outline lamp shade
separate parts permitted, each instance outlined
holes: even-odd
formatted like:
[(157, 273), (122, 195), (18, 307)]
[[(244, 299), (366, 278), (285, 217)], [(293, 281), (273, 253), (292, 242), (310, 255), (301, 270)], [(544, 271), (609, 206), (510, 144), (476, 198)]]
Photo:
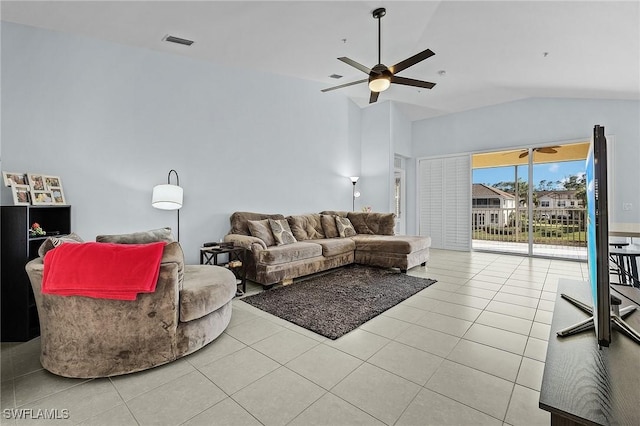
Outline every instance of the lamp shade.
[(358, 181), (359, 177), (360, 176), (351, 176), (350, 179), (354, 185), (357, 181)]
[(152, 207), (164, 210), (176, 210), (181, 208), (183, 203), (183, 189), (182, 187), (170, 184), (160, 184), (162, 185), (157, 185), (153, 188), (152, 203)]

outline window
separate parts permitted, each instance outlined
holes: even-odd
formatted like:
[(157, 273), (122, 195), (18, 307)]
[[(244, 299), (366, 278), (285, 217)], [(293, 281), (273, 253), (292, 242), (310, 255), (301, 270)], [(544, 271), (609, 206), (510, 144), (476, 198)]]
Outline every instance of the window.
[(557, 203), (557, 207), (564, 208), (562, 207), (566, 207), (566, 201), (564, 200), (559, 200)]
[(550, 207), (550, 202), (548, 201), (541, 201), (540, 204), (541, 207)]
[(575, 201), (570, 201), (570, 206), (573, 207), (575, 206)]
[(499, 216), (498, 214), (492, 213), (491, 214), (490, 219), (490, 223), (495, 224), (499, 223), (499, 219), (498, 221)]

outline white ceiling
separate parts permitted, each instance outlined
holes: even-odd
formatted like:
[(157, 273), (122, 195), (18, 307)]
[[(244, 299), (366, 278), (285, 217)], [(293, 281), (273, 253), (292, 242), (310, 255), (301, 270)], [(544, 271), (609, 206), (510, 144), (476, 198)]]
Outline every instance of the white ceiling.
[[(255, 1), (2, 1), (1, 5), (2, 20), (65, 32), (212, 61), (218, 64), (246, 68), (320, 82), (324, 88), (365, 78), (365, 74), (339, 61), (337, 57), (346, 56), (369, 67), (377, 63), (377, 21), (370, 16), (373, 9), (386, 6), (387, 14), (382, 20), (382, 62), (390, 66), (428, 47), (437, 54), (397, 75), (434, 82), (436, 86), (431, 90), (394, 85), (380, 95), (379, 101), (395, 100), (412, 120), (430, 117), (530, 97), (640, 99), (640, 2), (636, 1), (409, 1)], [(369, 93), (365, 83), (322, 95), (329, 96), (347, 95), (362, 106), (367, 106)], [(167, 34), (196, 41), (191, 47), (175, 45), (161, 40)], [(338, 80), (328, 78), (333, 73), (344, 75)]]

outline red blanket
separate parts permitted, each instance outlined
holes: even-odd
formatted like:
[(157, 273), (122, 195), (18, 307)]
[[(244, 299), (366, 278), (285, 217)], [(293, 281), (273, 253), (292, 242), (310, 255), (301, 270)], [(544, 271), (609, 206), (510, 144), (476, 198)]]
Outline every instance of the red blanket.
[(165, 244), (161, 242), (146, 244), (118, 244), (89, 242), (77, 244), (63, 244), (47, 252), (44, 259), (44, 267), (42, 293), (69, 296), (83, 296), (95, 298), (126, 300), (135, 300), (138, 293), (154, 292), (159, 274), (160, 264)]

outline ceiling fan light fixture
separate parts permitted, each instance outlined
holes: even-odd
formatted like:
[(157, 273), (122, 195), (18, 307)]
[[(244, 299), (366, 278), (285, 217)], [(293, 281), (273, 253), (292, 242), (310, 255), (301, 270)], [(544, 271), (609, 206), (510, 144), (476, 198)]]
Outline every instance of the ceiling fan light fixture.
[(390, 77), (383, 75), (379, 75), (381, 76), (371, 77), (368, 84), (369, 88), (372, 92), (381, 92), (387, 90), (390, 86)]

